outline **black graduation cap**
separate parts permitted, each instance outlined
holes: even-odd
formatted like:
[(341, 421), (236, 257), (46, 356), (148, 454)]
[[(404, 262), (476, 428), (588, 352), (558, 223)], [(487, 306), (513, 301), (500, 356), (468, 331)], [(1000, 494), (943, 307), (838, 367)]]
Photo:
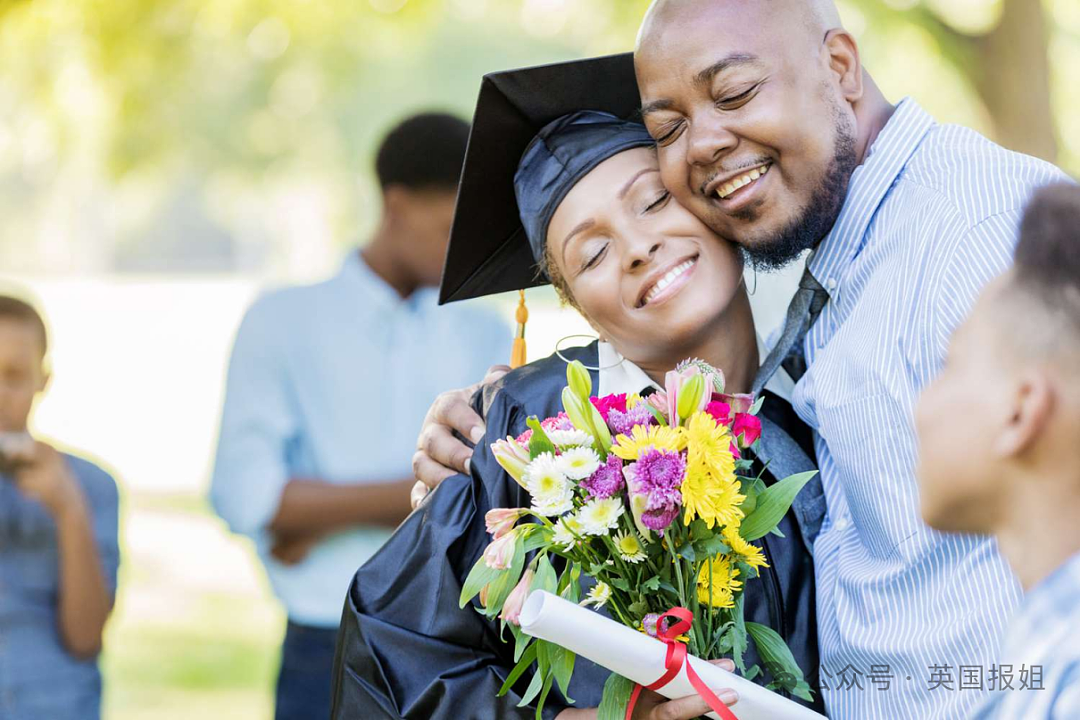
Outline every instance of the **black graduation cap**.
[[(526, 150), (542, 129), (554, 120), (581, 110), (601, 111), (620, 118), (636, 117), (640, 106), (631, 53), (615, 55), (493, 73), (484, 76), (471, 129), (440, 290), (440, 304), (449, 302), (547, 284), (548, 280), (537, 270), (535, 257), (524, 228), (515, 191), (515, 174)], [(649, 142), (638, 137), (633, 142), (639, 145)]]

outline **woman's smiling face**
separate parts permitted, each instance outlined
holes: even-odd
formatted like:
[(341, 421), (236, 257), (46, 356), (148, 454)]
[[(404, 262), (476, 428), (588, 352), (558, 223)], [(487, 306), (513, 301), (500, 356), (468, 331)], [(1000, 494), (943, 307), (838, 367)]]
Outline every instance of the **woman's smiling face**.
[(661, 182), (655, 150), (643, 147), (625, 151), (602, 162), (571, 189), (556, 211), (548, 227), (548, 254), (578, 307), (599, 332), (625, 356), (638, 363), (665, 359), (704, 345), (740, 290), (743, 266), (740, 253), (734, 245), (717, 237), (702, 222), (672, 199)]

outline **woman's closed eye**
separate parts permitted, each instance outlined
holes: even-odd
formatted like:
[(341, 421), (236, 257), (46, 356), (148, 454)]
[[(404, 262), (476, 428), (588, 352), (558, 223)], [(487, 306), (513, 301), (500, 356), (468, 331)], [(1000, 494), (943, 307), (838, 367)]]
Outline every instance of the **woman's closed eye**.
[(597, 250), (587, 254), (587, 259), (581, 266), (579, 270), (579, 274), (595, 267), (602, 261), (603, 257), (606, 253), (609, 243), (605, 243)]

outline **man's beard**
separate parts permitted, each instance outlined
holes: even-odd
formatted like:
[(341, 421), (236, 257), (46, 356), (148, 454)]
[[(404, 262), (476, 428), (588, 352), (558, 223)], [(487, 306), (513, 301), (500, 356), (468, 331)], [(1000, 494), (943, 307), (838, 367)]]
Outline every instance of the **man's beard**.
[(751, 247), (742, 246), (745, 256), (755, 268), (765, 271), (777, 270), (787, 265), (800, 256), (802, 252), (817, 245), (833, 228), (845, 201), (850, 178), (858, 164), (855, 146), (856, 140), (850, 124), (837, 110), (836, 138), (834, 156), (821, 182), (815, 190), (809, 203), (795, 219), (773, 237)]

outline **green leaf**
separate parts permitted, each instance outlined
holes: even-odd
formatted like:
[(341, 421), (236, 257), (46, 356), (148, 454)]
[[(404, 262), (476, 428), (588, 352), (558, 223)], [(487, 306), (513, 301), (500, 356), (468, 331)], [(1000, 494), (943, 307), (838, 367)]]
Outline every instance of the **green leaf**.
[(489, 567), (481, 556), (471, 570), (463, 585), (459, 601), (459, 607), (463, 608), (486, 586), (507, 570), (497, 570)]
[(519, 662), (533, 639), (533, 637), (524, 632), (520, 627), (511, 623), (507, 623), (515, 639), (515, 650), (514, 654), (515, 662)]
[(619, 577), (611, 577), (608, 581), (609, 585), (624, 592), (630, 592), (630, 584), (626, 579)]
[(697, 540), (707, 539), (713, 535), (713, 530), (709, 529), (708, 525), (700, 518), (696, 518), (692, 522), (689, 528), (690, 539)]
[(747, 628), (744, 618), (744, 594), (740, 592), (735, 601), (735, 607), (733, 611), (732, 646), (731, 650), (735, 664), (739, 670), (745, 672), (745, 667), (744, 656), (748, 647)]
[(679, 548), (678, 555), (682, 557), (691, 563), (696, 562), (696, 554), (692, 544), (688, 543)]
[(532, 416), (527, 419), (527, 424), (533, 431), (529, 444), (530, 452), (530, 459), (534, 461), (541, 453), (548, 452), (554, 454), (556, 448), (550, 439), (549, 439), (536, 416)]
[(694, 543), (694, 548), (699, 556), (712, 557), (721, 554), (726, 554), (730, 552), (730, 547), (726, 544), (721, 536), (716, 535), (714, 536)]
[(756, 646), (761, 657), (777, 684), (798, 697), (812, 702), (812, 694), (790, 650), (779, 634), (767, 626), (752, 622), (747, 622), (746, 627)]
[(536, 645), (532, 644), (527, 648), (522, 656), (516, 661), (518, 662), (507, 677), (497, 694), (497, 697), (503, 697), (536, 659)]
[(526, 528), (527, 534), (524, 543), (524, 551), (528, 553), (548, 545), (551, 541), (552, 531), (545, 527), (537, 524), (527, 525), (520, 526)]
[(565, 648), (559, 647), (559, 651), (553, 659), (552, 666), (555, 679), (561, 692), (568, 702), (572, 704), (574, 702), (570, 697), (568, 693), (568, 688), (573, 672), (577, 655)]
[[(537, 671), (533, 676), (532, 680), (518, 704), (518, 707), (526, 707), (540, 692), (544, 686), (545, 680), (541, 672)], [(534, 646), (538, 645), (539, 641)]]
[(624, 720), (628, 703), (634, 687), (633, 682), (613, 672), (605, 682), (602, 699), (598, 709), (597, 720)]
[(540, 697), (537, 704), (535, 716), (536, 720), (543, 720), (542, 713), (544, 704), (552, 686), (552, 676), (548, 675), (545, 679)]
[(555, 570), (545, 554), (542, 554), (538, 561), (536, 572), (530, 587), (530, 592), (538, 590), (544, 590), (554, 594), (557, 593), (558, 583), (558, 579)]
[(752, 415), (757, 415), (761, 408), (764, 401), (764, 395), (760, 395), (755, 401), (747, 412)]
[(744, 519), (740, 527), (740, 533), (745, 540), (750, 541), (759, 539), (774, 529), (789, 509), (795, 497), (805, 484), (816, 475), (817, 471), (811, 471), (790, 476), (766, 488), (757, 498), (757, 506), (753, 513)]
[(653, 576), (646, 580), (641, 586), (642, 590), (649, 592), (654, 592), (659, 589), (661, 585), (661, 579), (657, 576)]

